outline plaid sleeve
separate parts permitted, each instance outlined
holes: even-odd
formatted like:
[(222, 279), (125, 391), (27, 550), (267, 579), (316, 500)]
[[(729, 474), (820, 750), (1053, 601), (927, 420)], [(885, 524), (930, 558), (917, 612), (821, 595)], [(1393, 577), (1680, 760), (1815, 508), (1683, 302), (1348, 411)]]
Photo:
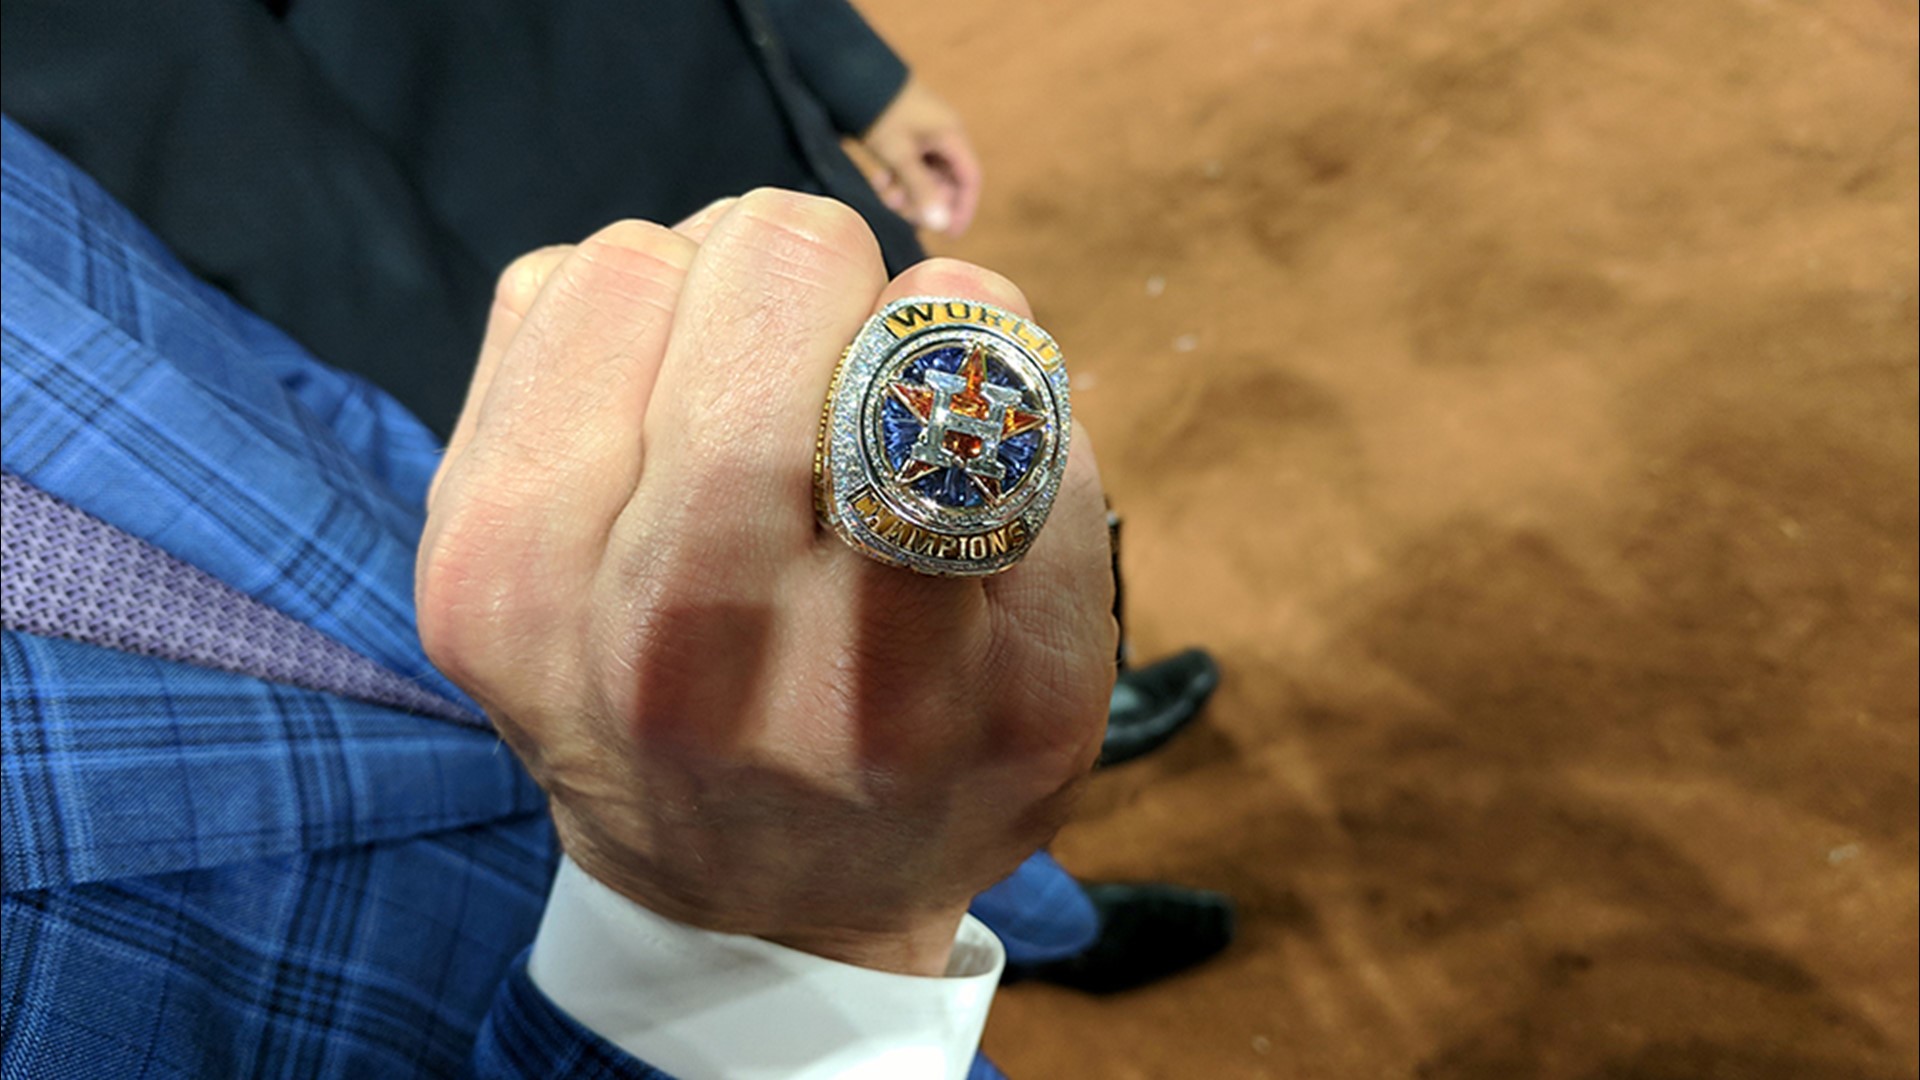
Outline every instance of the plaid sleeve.
[(515, 959), (478, 1034), (467, 1074), (477, 1080), (517, 1080), (525, 1078), (566, 1076), (578, 1080), (672, 1080), (666, 1074), (629, 1055), (576, 1022), (534, 986), (527, 972), (528, 948)]

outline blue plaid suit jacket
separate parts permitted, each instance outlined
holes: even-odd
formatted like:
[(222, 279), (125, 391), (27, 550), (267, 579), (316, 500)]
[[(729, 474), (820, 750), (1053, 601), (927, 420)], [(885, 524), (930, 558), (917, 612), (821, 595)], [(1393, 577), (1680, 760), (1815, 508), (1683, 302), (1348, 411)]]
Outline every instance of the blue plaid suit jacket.
[[(8, 631), (0, 645), (0, 872), (0, 1077), (444, 1076), (661, 1076), (561, 1014), (525, 977), (525, 959), (558, 856), (540, 790), (487, 731), (240, 675)], [(9, 120), (2, 120), (0, 454), (7, 470), (461, 704), (472, 704), (428, 664), (414, 633), (410, 575), (425, 488), (440, 449), (430, 434), (376, 389), (316, 362), (291, 340), (183, 270), (144, 228), (87, 178)], [(1093, 914), (1078, 886), (1042, 854), (975, 904), (1022, 963), (1074, 953), (1094, 936)]]

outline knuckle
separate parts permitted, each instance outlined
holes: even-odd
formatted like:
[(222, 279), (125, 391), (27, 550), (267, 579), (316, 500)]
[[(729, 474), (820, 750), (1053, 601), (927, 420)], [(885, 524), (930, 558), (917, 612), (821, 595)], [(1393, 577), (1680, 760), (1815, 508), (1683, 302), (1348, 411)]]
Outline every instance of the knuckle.
[(495, 301), (497, 305), (522, 316), (532, 304), (564, 249), (560, 248), (542, 248), (523, 254), (507, 265), (496, 280)]
[(541, 325), (566, 327), (557, 336), (563, 341), (575, 341), (583, 327), (593, 327), (627, 340), (634, 331), (673, 316), (695, 245), (686, 238), (650, 223), (630, 222), (631, 229), (610, 227), (579, 245), (556, 272), (552, 288), (561, 304), (544, 319), (530, 320), (533, 342), (542, 341)]
[(566, 281), (574, 291), (585, 294), (608, 292), (624, 295), (654, 296), (664, 289), (676, 290), (692, 261), (695, 247), (689, 239), (663, 226), (650, 222), (626, 219), (603, 228), (582, 242), (566, 262)]
[(739, 196), (727, 196), (713, 201), (683, 220), (675, 229), (677, 231), (709, 225), (730, 211), (739, 201)]
[(1030, 310), (1026, 295), (1012, 280), (996, 272), (962, 260), (946, 257), (934, 257), (915, 265), (902, 277), (910, 277), (911, 291), (928, 295), (975, 297), (1023, 315)]
[(743, 195), (730, 216), (730, 221), (749, 245), (794, 262), (856, 259), (879, 249), (865, 221), (855, 210), (833, 199), (770, 188), (760, 188)]
[(584, 252), (591, 253), (609, 250), (656, 254), (669, 250), (676, 250), (684, 243), (684, 239), (667, 227), (654, 222), (637, 219), (621, 219), (608, 224), (587, 237), (579, 247)]

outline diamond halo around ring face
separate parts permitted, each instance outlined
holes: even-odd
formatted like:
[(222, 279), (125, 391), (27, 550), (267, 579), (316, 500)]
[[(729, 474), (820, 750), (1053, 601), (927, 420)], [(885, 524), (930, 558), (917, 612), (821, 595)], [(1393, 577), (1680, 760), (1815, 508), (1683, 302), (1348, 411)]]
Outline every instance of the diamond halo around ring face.
[(1033, 323), (991, 305), (961, 299), (914, 297), (891, 303), (864, 326), (839, 366), (824, 414), (816, 467), (816, 492), (823, 522), (854, 548), (885, 563), (940, 576), (977, 576), (1005, 570), (1023, 556), (1047, 518), (1067, 460), (1071, 416), (1065, 367), (1057, 344)]

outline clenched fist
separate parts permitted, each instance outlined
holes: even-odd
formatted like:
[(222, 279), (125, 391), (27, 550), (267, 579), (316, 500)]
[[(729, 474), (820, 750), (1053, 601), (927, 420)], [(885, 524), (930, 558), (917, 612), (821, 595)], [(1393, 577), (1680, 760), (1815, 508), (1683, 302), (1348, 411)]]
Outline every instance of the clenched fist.
[(691, 925), (761, 937), (838, 960), (894, 971), (939, 974), (968, 901), (1053, 835), (1098, 749), (1114, 672), (1110, 569), (1098, 472), (1084, 431), (1072, 433), (1072, 459), (1049, 523), (1024, 562), (992, 579), (932, 579), (869, 562), (815, 524), (811, 468), (817, 427), (837, 357), (873, 310), (898, 296), (950, 294), (1028, 314), (1025, 298), (1004, 278), (956, 261), (925, 262), (888, 283), (876, 244), (859, 216), (831, 200), (762, 190), (716, 206), (676, 228), (622, 221), (578, 244), (531, 253), (505, 272), (469, 397), (431, 497), (416, 579), (420, 633), (431, 658), (478, 701), (547, 793), (563, 848), (586, 872), (648, 908)]

